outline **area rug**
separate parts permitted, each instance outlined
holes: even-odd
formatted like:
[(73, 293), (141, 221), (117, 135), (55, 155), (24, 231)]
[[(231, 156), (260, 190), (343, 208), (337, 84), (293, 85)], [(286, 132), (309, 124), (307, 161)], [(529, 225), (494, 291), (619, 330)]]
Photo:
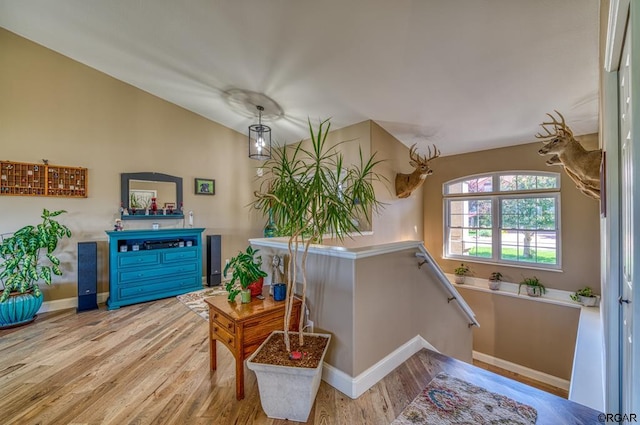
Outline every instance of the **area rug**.
[(215, 296), (226, 296), (227, 293), (223, 286), (217, 286), (200, 290), (177, 296), (177, 299), (197, 314), (207, 321), (208, 321), (209, 317), (208, 305), (204, 301), (205, 298)]
[(392, 423), (392, 425), (409, 425), (418, 424), (441, 425), (455, 424), (476, 425), (500, 424), (519, 425), (535, 424), (537, 419), (537, 411), (533, 407), (520, 403), (505, 396), (493, 393), (460, 379), (452, 377), (444, 373), (440, 373), (429, 384)]

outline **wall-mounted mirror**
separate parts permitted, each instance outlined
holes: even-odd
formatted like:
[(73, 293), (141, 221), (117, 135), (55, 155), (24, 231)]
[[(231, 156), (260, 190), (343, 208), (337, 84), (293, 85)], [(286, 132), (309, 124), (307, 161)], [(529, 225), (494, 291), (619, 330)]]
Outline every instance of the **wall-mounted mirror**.
[[(122, 219), (183, 219), (183, 213), (180, 209), (183, 202), (183, 187), (182, 178), (164, 174), (151, 172), (143, 172), (139, 173), (121, 173), (121, 201), (124, 211)], [(155, 200), (155, 208), (153, 208), (153, 200)]]

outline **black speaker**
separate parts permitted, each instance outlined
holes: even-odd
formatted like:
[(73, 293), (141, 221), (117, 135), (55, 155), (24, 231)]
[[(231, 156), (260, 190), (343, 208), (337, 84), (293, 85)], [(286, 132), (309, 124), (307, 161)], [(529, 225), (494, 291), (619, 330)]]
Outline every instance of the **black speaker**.
[(98, 309), (97, 300), (97, 242), (79, 242), (78, 245), (78, 303), (77, 312), (95, 309)]
[(207, 286), (217, 286), (221, 284), (222, 278), (221, 240), (221, 235), (206, 235), (206, 252), (205, 254), (206, 258)]

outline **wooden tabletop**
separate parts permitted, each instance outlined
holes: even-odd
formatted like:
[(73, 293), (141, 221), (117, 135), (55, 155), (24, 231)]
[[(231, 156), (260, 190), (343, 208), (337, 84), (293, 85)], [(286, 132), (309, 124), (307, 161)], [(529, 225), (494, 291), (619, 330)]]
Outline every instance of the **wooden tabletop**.
[[(218, 296), (213, 297), (205, 298), (205, 302), (231, 317), (233, 319), (237, 321), (252, 317), (259, 314), (269, 312), (284, 307), (286, 301), (274, 301), (272, 296), (266, 296), (264, 300), (253, 298), (251, 302), (246, 304), (238, 302), (230, 303), (226, 297)], [(302, 302), (296, 298), (294, 302), (297, 303)]]

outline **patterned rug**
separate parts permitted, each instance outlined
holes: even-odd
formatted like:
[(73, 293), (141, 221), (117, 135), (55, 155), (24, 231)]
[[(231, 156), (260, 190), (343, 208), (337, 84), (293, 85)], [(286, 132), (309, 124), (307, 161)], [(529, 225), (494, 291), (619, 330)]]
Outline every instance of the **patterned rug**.
[(177, 296), (177, 299), (208, 322), (209, 316), (208, 307), (204, 300), (205, 298), (213, 296), (226, 296), (227, 293), (223, 286), (217, 286), (200, 290)]
[(532, 407), (518, 402), (502, 395), (490, 392), (485, 389), (440, 372), (429, 384), (392, 423), (392, 425), (410, 425), (419, 424), (440, 425), (457, 424), (474, 425), (497, 424), (522, 425), (535, 424), (537, 419), (537, 411)]

